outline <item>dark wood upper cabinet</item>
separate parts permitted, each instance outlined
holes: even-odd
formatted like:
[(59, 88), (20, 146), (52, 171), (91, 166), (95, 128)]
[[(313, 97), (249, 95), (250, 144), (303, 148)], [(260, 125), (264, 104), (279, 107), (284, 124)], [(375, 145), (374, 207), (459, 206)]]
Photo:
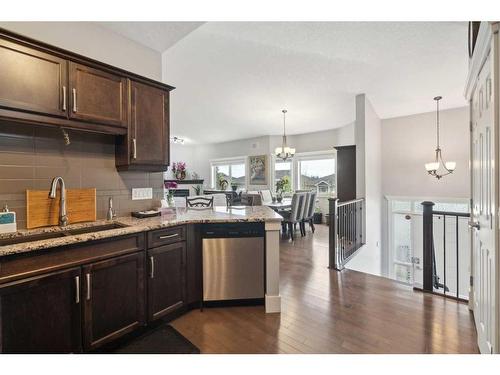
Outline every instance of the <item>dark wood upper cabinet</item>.
[(5, 111), (24, 111), (39, 114), (62, 117), (66, 117), (68, 105), (67, 100), (67, 63), (65, 59), (24, 46), (4, 39), (0, 39), (0, 108), (6, 116), (15, 117), (16, 115)]
[(161, 171), (166, 171), (169, 163), (169, 91), (137, 82), (131, 80), (130, 85), (130, 119), (128, 131), (128, 138), (123, 137), (117, 145), (117, 166), (119, 170), (138, 170)]
[(84, 308), (84, 332), (83, 337), (85, 351), (94, 349), (127, 333), (145, 324), (145, 316), (144, 301), (145, 297), (144, 280), (144, 253), (140, 252), (99, 262), (83, 267), (82, 275), (84, 284), (83, 292)]
[(70, 118), (110, 125), (125, 127), (127, 126), (127, 80), (123, 77), (84, 65), (70, 62), (69, 67), (70, 108), (69, 113)]
[(0, 286), (0, 353), (68, 353), (81, 351), (81, 303), (80, 284), (81, 276), (79, 267), (1, 285)]
[(148, 284), (148, 320), (153, 321), (183, 306), (185, 302), (186, 246), (185, 241), (163, 246), (153, 249), (148, 250), (148, 263), (149, 267)]
[(165, 171), (169, 163), (169, 92), (175, 88), (162, 83), (50, 45), (16, 34), (0, 28), (0, 120), (64, 127), (79, 130), (116, 135), (116, 166), (120, 170)]

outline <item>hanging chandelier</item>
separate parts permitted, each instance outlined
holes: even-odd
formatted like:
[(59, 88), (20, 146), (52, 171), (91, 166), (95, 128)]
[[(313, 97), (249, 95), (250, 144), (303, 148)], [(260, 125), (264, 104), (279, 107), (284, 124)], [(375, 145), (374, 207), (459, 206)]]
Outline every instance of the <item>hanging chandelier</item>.
[(286, 127), (285, 125), (287, 109), (283, 109), (282, 111), (283, 115), (283, 131), (282, 146), (275, 149), (275, 156), (285, 161), (293, 157), (295, 153), (295, 148), (292, 148), (288, 147), (287, 143), (286, 132)]
[(438, 180), (447, 175), (452, 173), (456, 167), (456, 162), (444, 162), (442, 155), (442, 151), (439, 144), (440, 139), (439, 132), (439, 101), (443, 98), (440, 96), (438, 96), (433, 99), (436, 101), (436, 114), (437, 144), (435, 152), (435, 161), (424, 164), (429, 175), (436, 177)]

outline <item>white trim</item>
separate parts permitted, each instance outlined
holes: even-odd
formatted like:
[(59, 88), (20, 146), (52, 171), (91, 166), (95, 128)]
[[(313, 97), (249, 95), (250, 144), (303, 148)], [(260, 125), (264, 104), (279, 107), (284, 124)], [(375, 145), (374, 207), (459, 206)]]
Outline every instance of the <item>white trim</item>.
[(498, 23), (492, 23), (488, 21), (481, 22), (472, 58), (470, 59), (468, 75), (467, 76), (464, 93), (465, 98), (469, 100), (476, 85), (478, 75), (488, 56), (491, 48), (491, 42), (493, 33), (498, 33)]
[(274, 296), (265, 294), (265, 312), (268, 313), (280, 313), (281, 311), (281, 297), (280, 295)]

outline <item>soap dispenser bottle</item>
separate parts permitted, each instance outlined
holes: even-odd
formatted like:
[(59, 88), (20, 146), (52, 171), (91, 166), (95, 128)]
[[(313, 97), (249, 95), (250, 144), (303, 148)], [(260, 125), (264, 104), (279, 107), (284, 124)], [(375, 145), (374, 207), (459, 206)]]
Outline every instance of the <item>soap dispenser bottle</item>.
[(8, 208), (7, 204), (5, 204), (3, 209), (0, 213), (0, 234), (3, 233), (7, 233), (16, 232), (17, 230), (16, 217), (16, 213), (14, 212), (10, 212)]

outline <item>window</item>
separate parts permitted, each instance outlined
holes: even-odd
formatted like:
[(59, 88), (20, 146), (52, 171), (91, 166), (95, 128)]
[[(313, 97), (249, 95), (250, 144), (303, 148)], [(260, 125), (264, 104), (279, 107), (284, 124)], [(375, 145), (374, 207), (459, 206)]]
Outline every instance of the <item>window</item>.
[(334, 153), (316, 153), (318, 154), (302, 155), (297, 156), (297, 186), (299, 190), (316, 190), (320, 196), (330, 195), (336, 191), (336, 162)]
[[(227, 189), (234, 185), (238, 187), (244, 187), (246, 184), (246, 168), (245, 159), (240, 158), (236, 159), (231, 159), (211, 161), (212, 178), (211, 184), (212, 188), (219, 189)], [(227, 181), (227, 186), (222, 186), (225, 185), (225, 181)]]

